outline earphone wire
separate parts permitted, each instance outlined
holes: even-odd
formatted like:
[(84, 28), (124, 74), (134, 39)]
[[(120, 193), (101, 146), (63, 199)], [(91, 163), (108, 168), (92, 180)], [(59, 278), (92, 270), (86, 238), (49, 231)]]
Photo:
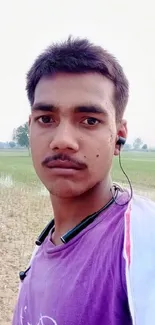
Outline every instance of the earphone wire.
[[(122, 165), (121, 156), (121, 146), (120, 144), (119, 157), (119, 163), (120, 167), (128, 182), (130, 189), (130, 193), (129, 198), (125, 203), (121, 204), (118, 203), (114, 195), (113, 194), (112, 190), (111, 190), (113, 197), (115, 203), (119, 206), (124, 206), (130, 202), (133, 196), (133, 190), (131, 182), (129, 178)], [(126, 191), (128, 194), (128, 191), (123, 189), (120, 185), (116, 184), (113, 184), (113, 187), (116, 191), (116, 187), (121, 193), (122, 191), (122, 193)]]

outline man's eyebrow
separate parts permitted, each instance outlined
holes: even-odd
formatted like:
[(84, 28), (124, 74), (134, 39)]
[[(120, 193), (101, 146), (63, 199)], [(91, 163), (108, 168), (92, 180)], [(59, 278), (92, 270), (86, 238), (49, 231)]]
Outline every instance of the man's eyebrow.
[(39, 111), (50, 112), (54, 112), (58, 110), (54, 105), (41, 103), (37, 103), (33, 105), (32, 106), (32, 111)]
[(81, 105), (83, 106), (79, 106), (74, 109), (75, 113), (86, 113), (101, 114), (108, 115), (108, 112), (103, 108), (99, 106), (95, 105), (90, 105), (86, 106), (88, 105), (85, 106)]
[[(108, 113), (106, 109), (98, 105), (81, 105), (76, 107), (72, 110), (76, 113), (81, 113), (104, 114), (106, 117), (108, 114)], [(38, 111), (49, 112), (57, 112), (59, 109), (53, 105), (51, 104), (39, 103), (35, 103), (37, 104), (32, 105), (32, 112)]]

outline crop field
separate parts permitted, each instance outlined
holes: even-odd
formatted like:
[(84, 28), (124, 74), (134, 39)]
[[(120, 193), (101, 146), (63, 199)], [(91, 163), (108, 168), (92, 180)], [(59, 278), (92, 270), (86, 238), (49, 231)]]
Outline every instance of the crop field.
[[(18, 275), (19, 271), (25, 269), (33, 249), (35, 240), (40, 231), (52, 217), (52, 209), (47, 191), (43, 187), (37, 177), (33, 168), (31, 158), (26, 151), (1, 150), (0, 153), (0, 232), (0, 253), (1, 261), (0, 284), (0, 324), (6, 325), (10, 325), (13, 311), (17, 296), (19, 280)], [(147, 152), (122, 152), (122, 164), (133, 185), (135, 192), (155, 200), (155, 153)], [(112, 172), (114, 181), (126, 186), (127, 182), (118, 164), (118, 158), (115, 157)]]

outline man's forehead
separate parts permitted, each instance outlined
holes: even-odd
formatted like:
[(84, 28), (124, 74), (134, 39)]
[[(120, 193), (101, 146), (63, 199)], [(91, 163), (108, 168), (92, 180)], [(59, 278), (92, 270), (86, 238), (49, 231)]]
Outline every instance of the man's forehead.
[(37, 102), (45, 102), (60, 106), (63, 105), (67, 106), (69, 105), (73, 106), (77, 106), (85, 104), (95, 105), (100, 105), (104, 102), (113, 102), (113, 96), (114, 88), (112, 82), (106, 78), (101, 75), (97, 73), (75, 74), (60, 73), (53, 76), (41, 78), (36, 87), (35, 91), (34, 104)]

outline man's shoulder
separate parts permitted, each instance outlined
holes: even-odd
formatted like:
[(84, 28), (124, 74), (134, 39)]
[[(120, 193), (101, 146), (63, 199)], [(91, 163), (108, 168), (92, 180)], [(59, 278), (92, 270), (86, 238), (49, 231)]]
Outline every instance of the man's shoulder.
[(146, 213), (146, 211), (150, 211), (150, 212), (155, 214), (155, 201), (152, 200), (144, 196), (139, 195), (135, 194), (134, 193), (131, 203), (131, 208), (134, 209), (139, 209), (137, 210), (144, 212), (142, 213)]
[(151, 228), (152, 227), (153, 227), (155, 232), (155, 202), (149, 198), (138, 195), (134, 195), (131, 202), (130, 203), (130, 215), (131, 223), (134, 224), (135, 228), (137, 227), (142, 229), (142, 227), (146, 230)]
[(128, 211), (125, 231), (124, 252), (124, 256), (128, 267), (126, 269), (126, 279), (129, 304), (131, 314), (133, 319), (136, 319), (136, 324), (154, 324), (154, 313), (155, 297), (154, 290), (151, 289), (155, 287), (155, 279), (154, 275), (155, 269), (155, 261), (154, 257), (155, 247), (155, 202), (145, 197), (138, 195), (134, 195), (128, 207)]

